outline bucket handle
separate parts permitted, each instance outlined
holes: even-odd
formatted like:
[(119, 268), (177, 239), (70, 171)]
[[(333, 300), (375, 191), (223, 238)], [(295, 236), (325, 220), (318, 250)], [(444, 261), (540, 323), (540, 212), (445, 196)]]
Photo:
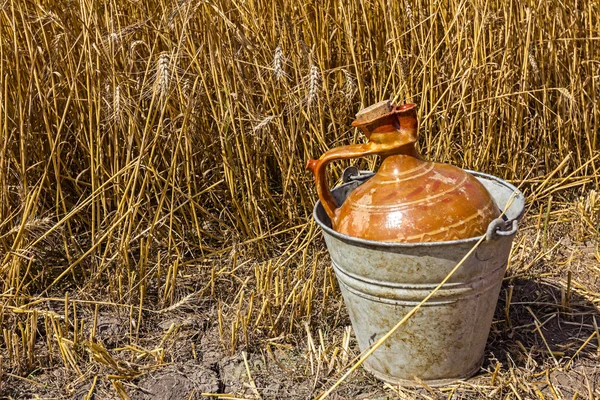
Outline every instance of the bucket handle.
[(511, 220), (506, 220), (502, 218), (496, 218), (489, 224), (487, 229), (486, 236), (486, 240), (489, 241), (497, 240), (502, 237), (512, 236), (517, 232), (518, 228), (518, 221), (516, 218)]
[(343, 172), (342, 178), (342, 182), (345, 183), (356, 181), (366, 181), (374, 175), (374, 172), (367, 170), (360, 170), (355, 166), (348, 166)]

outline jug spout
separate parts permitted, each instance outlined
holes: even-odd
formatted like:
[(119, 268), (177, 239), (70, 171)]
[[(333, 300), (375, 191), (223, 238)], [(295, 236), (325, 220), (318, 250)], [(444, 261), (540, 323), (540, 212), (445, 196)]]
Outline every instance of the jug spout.
[(366, 108), (360, 111), (356, 114), (356, 119), (352, 122), (352, 126), (360, 128), (370, 141), (378, 144), (383, 148), (390, 152), (399, 153), (404, 153), (407, 149), (406, 145), (414, 145), (417, 140), (418, 124), (416, 110), (416, 104), (408, 104), (396, 105), (387, 100)]

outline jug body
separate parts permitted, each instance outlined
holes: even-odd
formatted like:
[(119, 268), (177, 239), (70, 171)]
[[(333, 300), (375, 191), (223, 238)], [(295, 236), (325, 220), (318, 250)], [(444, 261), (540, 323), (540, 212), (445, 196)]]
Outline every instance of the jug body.
[(499, 215), (498, 207), (483, 185), (470, 174), (461, 169), (450, 165), (423, 161), (404, 155), (393, 155), (385, 159), (376, 175), (352, 192), (341, 206), (337, 209), (334, 227), (340, 233), (369, 240), (393, 242), (433, 242), (454, 240), (479, 236), (485, 232), (491, 220)]

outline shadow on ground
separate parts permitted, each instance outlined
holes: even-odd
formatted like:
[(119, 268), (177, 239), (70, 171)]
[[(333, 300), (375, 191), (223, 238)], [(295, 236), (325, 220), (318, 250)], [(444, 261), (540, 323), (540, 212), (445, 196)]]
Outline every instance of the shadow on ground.
[(581, 398), (593, 398), (600, 387), (599, 346), (600, 342), (597, 331), (600, 323), (600, 312), (596, 306), (584, 296), (555, 283), (537, 279), (516, 278), (506, 280), (501, 292), (486, 349), (486, 357), (483, 368), (492, 372), (500, 362), (503, 370), (509, 369), (510, 373), (529, 376), (531, 381), (538, 382), (540, 391), (550, 397), (571, 398), (577, 392)]

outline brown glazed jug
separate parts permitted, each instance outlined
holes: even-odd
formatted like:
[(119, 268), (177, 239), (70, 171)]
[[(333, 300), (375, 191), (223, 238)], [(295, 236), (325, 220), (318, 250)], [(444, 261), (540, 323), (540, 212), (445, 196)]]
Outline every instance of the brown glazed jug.
[[(469, 238), (485, 234), (489, 223), (500, 215), (499, 209), (486, 189), (475, 177), (463, 170), (451, 165), (424, 161), (415, 149), (418, 127), (415, 104), (394, 105), (389, 101), (384, 101), (360, 111), (352, 125), (361, 129), (368, 139), (368, 143), (345, 146), (332, 149), (321, 156), (319, 160), (309, 160), (306, 167), (314, 173), (319, 198), (332, 223), (332, 228), (340, 233), (364, 239), (391, 242), (435, 242)], [(326, 167), (331, 161), (361, 157), (369, 155), (378, 155), (384, 158), (376, 174), (354, 190), (341, 205), (336, 204), (327, 184)]]

